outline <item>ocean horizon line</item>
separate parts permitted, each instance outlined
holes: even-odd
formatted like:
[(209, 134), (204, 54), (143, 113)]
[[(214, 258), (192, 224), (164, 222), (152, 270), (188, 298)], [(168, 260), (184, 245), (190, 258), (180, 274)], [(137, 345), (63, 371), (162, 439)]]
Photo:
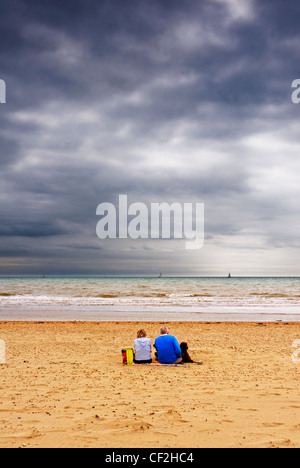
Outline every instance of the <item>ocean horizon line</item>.
[(93, 278), (106, 279), (141, 279), (145, 278), (150, 279), (300, 279), (300, 274), (299, 276), (291, 275), (281, 275), (277, 276), (271, 275), (246, 275), (248, 276), (237, 275), (235, 276), (234, 274), (229, 277), (225, 275), (202, 276), (188, 275), (149, 275), (145, 274), (137, 275), (124, 275), (116, 274), (118, 275), (96, 274), (23, 274), (1, 275), (0, 273), (0, 279), (47, 279), (57, 279), (61, 278), (66, 279), (70, 278), (83, 279), (87, 278), (91, 279)]

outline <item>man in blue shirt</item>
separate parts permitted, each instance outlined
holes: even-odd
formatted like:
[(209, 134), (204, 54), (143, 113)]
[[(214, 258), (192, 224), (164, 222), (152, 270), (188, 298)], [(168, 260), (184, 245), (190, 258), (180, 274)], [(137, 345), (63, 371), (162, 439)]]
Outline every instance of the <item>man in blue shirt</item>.
[(180, 345), (175, 337), (170, 335), (169, 334), (168, 328), (164, 326), (160, 331), (162, 336), (156, 338), (154, 346), (156, 348), (158, 361), (162, 364), (177, 364), (182, 362), (181, 351)]

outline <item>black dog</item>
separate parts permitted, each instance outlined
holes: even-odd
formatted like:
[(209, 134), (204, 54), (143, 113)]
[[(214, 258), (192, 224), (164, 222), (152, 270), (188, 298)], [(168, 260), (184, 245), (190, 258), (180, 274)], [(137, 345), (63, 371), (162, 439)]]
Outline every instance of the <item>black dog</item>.
[(182, 362), (185, 363), (192, 363), (194, 362), (191, 358), (188, 352), (188, 344), (186, 342), (182, 342), (180, 345), (181, 350), (182, 354)]

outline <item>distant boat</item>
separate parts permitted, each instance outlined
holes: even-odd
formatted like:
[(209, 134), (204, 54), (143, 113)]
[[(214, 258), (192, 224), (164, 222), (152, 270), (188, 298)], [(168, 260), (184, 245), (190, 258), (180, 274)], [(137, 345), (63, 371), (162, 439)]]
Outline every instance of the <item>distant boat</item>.
[(228, 278), (231, 278), (231, 273), (229, 273), (228, 276)]
[(162, 273), (160, 273), (159, 278), (162, 278), (163, 274), (162, 276)]

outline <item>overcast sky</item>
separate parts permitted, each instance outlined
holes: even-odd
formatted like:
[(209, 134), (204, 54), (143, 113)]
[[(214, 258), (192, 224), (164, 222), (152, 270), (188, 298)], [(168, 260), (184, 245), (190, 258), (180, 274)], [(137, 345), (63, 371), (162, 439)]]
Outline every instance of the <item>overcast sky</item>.
[[(299, 134), (300, 106), (292, 103), (292, 81), (300, 77), (300, 3), (293, 0), (0, 0), (0, 78), (6, 81), (8, 102), (0, 106), (0, 274), (155, 274), (203, 276), (226, 275), (300, 275), (300, 139)], [(201, 250), (187, 251), (183, 240), (99, 240), (96, 233), (98, 203), (106, 202), (117, 203), (119, 194), (127, 194), (130, 202), (205, 202), (205, 245)]]

